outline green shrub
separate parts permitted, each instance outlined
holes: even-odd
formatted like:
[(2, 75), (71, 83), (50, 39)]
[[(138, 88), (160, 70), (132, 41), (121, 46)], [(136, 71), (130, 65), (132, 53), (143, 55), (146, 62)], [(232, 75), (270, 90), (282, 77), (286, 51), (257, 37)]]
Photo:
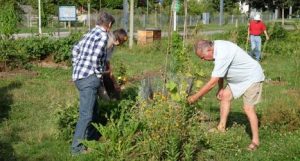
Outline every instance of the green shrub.
[(55, 50), (52, 50), (54, 57), (54, 61), (57, 62), (67, 61), (70, 60), (72, 48), (75, 43), (79, 41), (82, 36), (82, 33), (80, 32), (76, 32), (78, 33), (71, 33), (70, 36), (63, 38), (61, 38), (55, 41), (53, 48)]
[(270, 41), (279, 40), (285, 40), (286, 36), (287, 38), (287, 33), (288, 33), (286, 29), (284, 29), (280, 23), (272, 22), (274, 23), (267, 24), (268, 30), (267, 30), (269, 34), (270, 38)]
[(95, 125), (102, 135), (100, 142), (90, 141), (84, 142), (87, 146), (93, 149), (93, 152), (99, 159), (104, 157), (108, 160), (130, 160), (134, 158), (137, 160), (194, 160), (195, 154), (198, 148), (206, 147), (205, 143), (207, 142), (205, 134), (199, 125), (199, 118), (200, 116), (188, 111), (193, 111), (193, 108), (189, 109), (185, 104), (177, 103), (170, 100), (165, 100), (161, 95), (157, 95), (152, 102), (141, 102), (133, 104), (133, 102), (126, 100), (120, 102), (118, 112), (120, 116), (115, 117), (115, 112), (111, 116), (107, 125)]
[(140, 122), (132, 119), (130, 114), (128, 111), (131, 106), (132, 108), (132, 101), (128, 100), (124, 100), (119, 103), (118, 109), (112, 112), (108, 119), (109, 121), (107, 125), (98, 124), (94, 124), (94, 125), (102, 135), (100, 141), (101, 142), (88, 141), (84, 143), (89, 147), (92, 148), (99, 158), (109, 158), (109, 160), (130, 160), (131, 154), (136, 147), (134, 144), (137, 140), (136, 139), (136, 135), (140, 128)]
[(17, 26), (17, 25), (20, 21), (21, 20), (20, 17), (17, 13), (18, 13), (16, 10), (14, 6), (15, 5), (13, 2), (7, 1), (9, 2), (4, 2), (4, 4), (1, 4), (0, 9), (0, 38), (3, 37), (10, 37), (10, 36), (18, 31)]
[(19, 45), (23, 47), (25, 49), (25, 53), (22, 54), (28, 55), (31, 61), (34, 60), (41, 60), (45, 58), (52, 53), (55, 49), (53, 46), (55, 41), (55, 40), (48, 37), (31, 37), (33, 38), (28, 38), (19, 40)]
[(185, 48), (183, 43), (182, 36), (178, 35), (180, 34), (176, 32), (173, 32), (172, 39), (171, 57), (171, 59), (170, 68), (171, 72), (176, 72), (174, 73), (180, 72), (184, 72), (186, 68), (186, 63), (188, 59), (188, 56), (186, 52), (186, 48)]
[(72, 47), (80, 38), (83, 35), (79, 32), (74, 34), (74, 33), (67, 37), (59, 39), (55, 39), (50, 37), (34, 37), (22, 39), (12, 40), (14, 39), (6, 39), (0, 40), (0, 49), (1, 47), (0, 56), (0, 61), (5, 63), (9, 69), (18, 68), (25, 68), (29, 66), (30, 61), (42, 60), (51, 55), (53, 55), (55, 62), (69, 61), (70, 59)]
[(78, 101), (77, 103), (70, 105), (66, 105), (66, 107), (59, 107), (62, 108), (58, 111), (57, 116), (57, 121), (58, 128), (60, 131), (60, 137), (61, 135), (63, 139), (69, 141), (67, 142), (71, 142), (72, 137), (75, 130), (75, 128), (79, 114), (78, 111)]
[(30, 60), (28, 55), (24, 54), (25, 50), (23, 46), (19, 44), (19, 42), (18, 41), (8, 40), (0, 40), (0, 61), (4, 62), (6, 66), (4, 67), (8, 69), (21, 68), (25, 67), (26, 65), (29, 61)]

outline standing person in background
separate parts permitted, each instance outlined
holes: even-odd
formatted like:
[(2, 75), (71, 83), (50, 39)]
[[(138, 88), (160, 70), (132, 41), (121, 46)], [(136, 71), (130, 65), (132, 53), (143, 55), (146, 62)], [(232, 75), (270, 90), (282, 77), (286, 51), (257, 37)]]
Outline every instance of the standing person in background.
[[(123, 29), (119, 29), (115, 30), (111, 33), (108, 34), (109, 38), (107, 46), (107, 53), (106, 70), (105, 74), (103, 76), (103, 80), (104, 86), (108, 95), (110, 99), (119, 99), (120, 97), (120, 93), (121, 89), (116, 81), (114, 76), (113, 76), (111, 63), (110, 61), (112, 57), (114, 50), (115, 46), (118, 46), (124, 44), (127, 40), (128, 39), (127, 32)], [(102, 92), (104, 91), (99, 91)]]
[(97, 114), (98, 109), (97, 100), (97, 92), (101, 81), (105, 66), (106, 59), (107, 55), (106, 52), (108, 37), (108, 33), (115, 21), (114, 17), (108, 13), (102, 12), (99, 16), (96, 27), (91, 30), (86, 34), (83, 37), (79, 42), (74, 45), (72, 52), (72, 61), (73, 71), (72, 78), (79, 92), (80, 103), (79, 108), (79, 118), (76, 126), (72, 144), (71, 149), (72, 154), (78, 154), (86, 152), (87, 148), (80, 142), (86, 139), (89, 140), (97, 139), (98, 135), (97, 130), (90, 124), (99, 117)]
[(261, 40), (261, 36), (262, 32), (265, 34), (266, 38), (266, 40), (269, 40), (269, 37), (267, 32), (266, 27), (261, 18), (259, 14), (256, 14), (253, 19), (249, 23), (248, 29), (247, 42), (249, 41), (249, 37), (250, 37), (251, 47), (251, 52), (250, 52), (253, 57), (258, 61), (262, 60), (261, 59), (261, 47), (262, 45)]
[[(256, 114), (255, 105), (260, 102), (260, 99), (262, 91), (262, 83), (265, 78), (263, 71), (259, 63), (250, 57), (247, 53), (234, 43), (228, 41), (218, 40), (215, 41), (201, 40), (195, 44), (196, 55), (201, 59), (207, 61), (214, 61), (214, 68), (211, 75), (211, 79), (197, 92), (193, 95), (188, 97), (188, 102), (191, 104), (202, 98), (207, 93), (214, 87), (217, 85), (219, 86), (217, 94), (217, 98), (220, 102), (220, 120), (216, 130), (224, 133), (226, 129), (227, 120), (230, 110), (232, 100), (243, 96), (243, 108), (249, 120), (252, 134), (252, 140), (248, 147), (248, 150), (254, 150), (258, 148), (259, 144), (258, 119)], [(225, 79), (228, 84), (224, 89), (224, 83)]]

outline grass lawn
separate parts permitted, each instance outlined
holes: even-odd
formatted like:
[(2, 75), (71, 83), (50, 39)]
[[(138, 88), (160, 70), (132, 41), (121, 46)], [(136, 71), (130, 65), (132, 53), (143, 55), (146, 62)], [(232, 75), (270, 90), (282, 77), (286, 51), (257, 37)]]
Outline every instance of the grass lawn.
[[(71, 69), (49, 68), (34, 67), (30, 72), (17, 72), (12, 75), (8, 75), (0, 78), (0, 160), (6, 161), (23, 160), (35, 161), (40, 160), (44, 161), (73, 160), (95, 160), (94, 155), (84, 155), (77, 157), (72, 157), (69, 151), (70, 143), (62, 139), (59, 134), (60, 132), (57, 126), (57, 112), (69, 105), (71, 105), (78, 101), (78, 93), (71, 79)], [(261, 146), (257, 151), (251, 152), (244, 150), (250, 142), (249, 129), (249, 125), (241, 107), (242, 101), (240, 100), (234, 101), (229, 118), (228, 130), (225, 134), (213, 133), (207, 133), (207, 148), (196, 152), (195, 160), (230, 160), (234, 161), (239, 160), (258, 160), (267, 161), (300, 160), (300, 129), (297, 123), (293, 124), (284, 123), (280, 124), (280, 117), (283, 122), (293, 118), (300, 122), (300, 113), (296, 114), (296, 118), (290, 117), (296, 110), (289, 109), (300, 109), (300, 53), (294, 57), (286, 56), (268, 56), (262, 63), (267, 80), (264, 84), (263, 102), (257, 106), (257, 110), (261, 123), (260, 130)], [(113, 60), (116, 69), (122, 63), (126, 67), (128, 77), (132, 77), (136, 75), (143, 75), (143, 72), (156, 71), (164, 70), (165, 57), (166, 49), (159, 43), (151, 47), (138, 48), (133, 50), (122, 48), (117, 49)], [(215, 98), (215, 92), (213, 91), (202, 100), (200, 109), (207, 113), (211, 119), (209, 122), (202, 122), (203, 126), (211, 126), (217, 123), (219, 115), (218, 103)], [(212, 70), (212, 64), (199, 62), (204, 66), (201, 67)], [(273, 124), (266, 124), (272, 122), (276, 122)], [(200, 61), (195, 58), (195, 61)]]

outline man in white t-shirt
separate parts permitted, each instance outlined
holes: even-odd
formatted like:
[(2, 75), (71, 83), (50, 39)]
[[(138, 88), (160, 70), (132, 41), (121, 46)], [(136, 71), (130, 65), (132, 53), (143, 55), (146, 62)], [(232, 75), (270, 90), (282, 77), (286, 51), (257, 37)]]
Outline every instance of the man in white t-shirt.
[[(259, 63), (253, 59), (242, 49), (232, 42), (220, 40), (213, 41), (201, 40), (195, 44), (196, 54), (199, 57), (203, 60), (210, 61), (214, 61), (215, 66), (212, 72), (211, 79), (196, 93), (188, 98), (188, 102), (191, 104), (195, 102), (202, 97), (218, 84), (219, 88), (217, 93), (217, 97), (220, 102), (220, 121), (217, 127), (220, 132), (225, 132), (227, 120), (231, 104), (231, 100), (243, 96), (243, 100), (244, 104), (243, 108), (247, 116), (250, 123), (252, 135), (252, 141), (248, 148), (250, 150), (255, 150), (259, 146), (258, 123), (258, 119), (255, 110), (255, 106), (260, 100), (262, 89), (262, 83), (265, 77), (262, 69)], [(228, 84), (224, 89), (223, 85), (225, 79)]]

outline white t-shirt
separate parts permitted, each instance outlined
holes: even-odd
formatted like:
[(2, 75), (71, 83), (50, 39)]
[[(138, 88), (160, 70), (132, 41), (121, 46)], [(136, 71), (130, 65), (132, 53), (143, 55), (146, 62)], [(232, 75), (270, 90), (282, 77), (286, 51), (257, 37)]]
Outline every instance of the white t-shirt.
[(245, 91), (254, 83), (264, 81), (265, 77), (262, 69), (259, 63), (251, 57), (242, 49), (234, 43), (227, 41), (220, 40), (216, 40), (214, 43), (214, 63), (215, 65), (212, 73), (212, 77), (217, 77), (226, 79), (232, 92), (234, 98), (237, 98), (244, 94)]

